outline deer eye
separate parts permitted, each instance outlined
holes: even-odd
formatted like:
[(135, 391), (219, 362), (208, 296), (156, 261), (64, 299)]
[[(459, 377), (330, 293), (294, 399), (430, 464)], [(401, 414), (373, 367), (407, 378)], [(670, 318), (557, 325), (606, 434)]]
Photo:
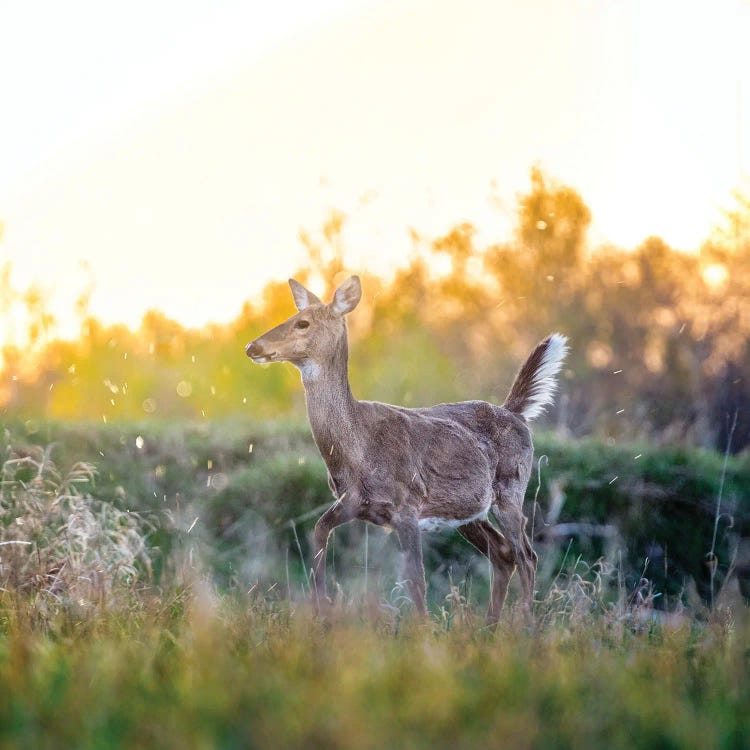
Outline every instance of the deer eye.
[(295, 324), (295, 328), (300, 329), (304, 329), (308, 328), (310, 324), (309, 321), (305, 320), (298, 320)]

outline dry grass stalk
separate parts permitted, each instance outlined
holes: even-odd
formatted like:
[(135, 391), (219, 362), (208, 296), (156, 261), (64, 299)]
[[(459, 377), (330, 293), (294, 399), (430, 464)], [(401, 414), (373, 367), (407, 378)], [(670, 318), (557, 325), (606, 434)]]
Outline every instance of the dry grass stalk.
[(142, 572), (150, 573), (150, 562), (145, 541), (147, 524), (138, 514), (121, 510), (92, 496), (90, 491), (95, 475), (94, 467), (84, 462), (77, 463), (63, 476), (51, 460), (49, 447), (45, 450), (35, 447), (19, 452), (9, 449), (9, 456), (3, 464), (0, 485), (0, 586), (1, 590), (31, 595), (41, 613), (63, 606), (86, 610), (96, 605), (110, 602), (117, 589), (133, 584)]

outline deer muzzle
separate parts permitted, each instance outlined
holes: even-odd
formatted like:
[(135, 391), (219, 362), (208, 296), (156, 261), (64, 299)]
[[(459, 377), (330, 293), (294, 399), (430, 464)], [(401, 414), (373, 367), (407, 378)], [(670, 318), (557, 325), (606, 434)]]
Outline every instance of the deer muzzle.
[(257, 363), (264, 363), (272, 361), (276, 355), (275, 351), (267, 352), (263, 345), (259, 343), (259, 339), (249, 343), (245, 349), (247, 356)]

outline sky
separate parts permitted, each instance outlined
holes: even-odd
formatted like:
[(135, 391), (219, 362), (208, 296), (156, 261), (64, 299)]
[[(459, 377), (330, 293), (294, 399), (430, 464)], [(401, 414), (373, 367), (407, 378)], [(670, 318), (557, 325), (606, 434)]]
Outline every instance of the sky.
[(316, 235), (332, 209), (347, 215), (343, 236), (351, 271), (389, 273), (411, 253), (410, 227), (429, 239), (466, 220), (478, 226), (480, 243), (509, 238), (517, 196), (527, 188), (530, 167), (539, 163), (549, 175), (578, 189), (593, 212), (592, 242), (634, 247), (649, 235), (659, 235), (676, 248), (695, 251), (719, 221), (733, 191), (750, 173), (750, 44), (750, 4), (745, 0), (682, 3), (609, 0), (464, 0), (218, 2), (20, 3), (0, 0), (0, 264), (10, 261), (16, 286), (41, 285), (65, 335), (75, 333), (74, 299), (92, 283), (91, 310), (99, 319), (137, 325), (145, 309), (157, 308), (187, 325), (229, 320), (272, 279), (285, 279), (305, 261), (299, 230)]

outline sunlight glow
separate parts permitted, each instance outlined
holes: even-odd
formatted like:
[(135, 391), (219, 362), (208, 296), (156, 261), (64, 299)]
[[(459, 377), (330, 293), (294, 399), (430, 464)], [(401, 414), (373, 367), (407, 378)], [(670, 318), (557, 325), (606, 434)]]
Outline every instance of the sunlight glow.
[(725, 266), (721, 264), (710, 264), (703, 269), (702, 275), (707, 284), (713, 288), (716, 289), (722, 286), (726, 281), (728, 277), (728, 272)]
[(737, 0), (709, 3), (586, 1), (489, 2), (300, 2), (286, 0), (267, 17), (268, 4), (250, 3), (136, 4), (128, 18), (114, 19), (106, 6), (83, 3), (60, 6), (43, 26), (32, 8), (19, 3), (9, 15), (0, 68), (18, 72), (2, 79), (3, 118), (0, 124), (0, 259), (11, 263), (15, 288), (39, 285), (63, 335), (77, 334), (76, 302), (88, 287), (91, 313), (103, 320), (137, 326), (146, 308), (158, 308), (188, 326), (228, 320), (271, 279), (284, 279), (306, 260), (299, 229), (316, 234), (333, 208), (347, 216), (341, 233), (349, 268), (388, 275), (414, 251), (409, 227), (429, 239), (466, 220), (476, 224), (478, 244), (507, 239), (514, 225), (516, 195), (527, 188), (532, 164), (579, 191), (593, 212), (591, 240), (635, 247), (652, 234), (683, 250), (696, 250), (721, 219), (731, 191), (750, 170), (747, 131), (750, 108), (750, 4)]

